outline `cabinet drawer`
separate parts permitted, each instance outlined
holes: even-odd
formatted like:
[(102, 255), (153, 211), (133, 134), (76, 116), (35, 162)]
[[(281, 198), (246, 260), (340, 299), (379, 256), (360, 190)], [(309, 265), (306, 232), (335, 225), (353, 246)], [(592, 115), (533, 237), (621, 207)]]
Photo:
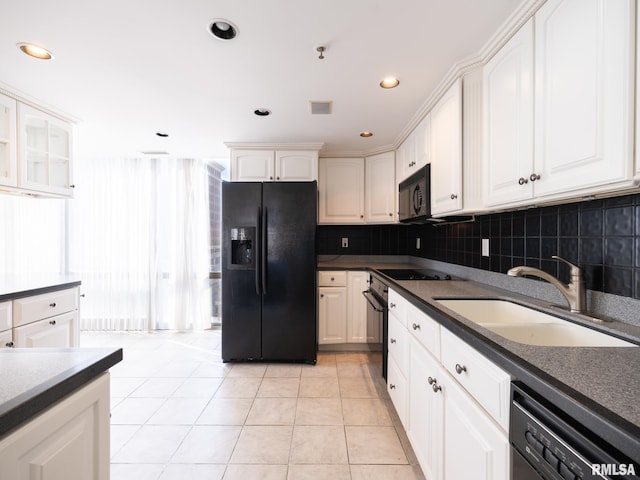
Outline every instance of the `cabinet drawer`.
[(77, 312), (73, 311), (18, 327), (13, 329), (13, 339), (16, 347), (21, 348), (36, 348), (47, 347), (66, 348), (77, 347), (76, 331), (77, 317)]
[(510, 376), (504, 371), (456, 336), (444, 328), (441, 331), (441, 358), (443, 366), (500, 425), (508, 432), (509, 398)]
[(400, 419), (405, 429), (407, 429), (407, 383), (405, 378), (398, 367), (394, 359), (391, 356), (388, 360), (387, 385), (388, 392)]
[(63, 290), (19, 299), (13, 301), (13, 328), (64, 313), (77, 310), (77, 288)]
[(0, 303), (0, 332), (11, 329), (12, 327), (12, 302), (6, 302)]
[(347, 286), (347, 271), (318, 271), (318, 286)]
[(435, 358), (440, 359), (441, 354), (440, 341), (440, 328), (439, 324), (422, 311), (412, 305), (407, 305), (407, 329)]
[(395, 291), (389, 288), (388, 295), (388, 308), (389, 314), (395, 316), (406, 328), (406, 309), (408, 302), (399, 294)]
[(405, 327), (394, 317), (390, 315), (388, 323), (388, 354), (393, 357), (402, 373), (406, 376), (408, 372), (408, 359), (409, 355), (408, 340), (408, 334)]

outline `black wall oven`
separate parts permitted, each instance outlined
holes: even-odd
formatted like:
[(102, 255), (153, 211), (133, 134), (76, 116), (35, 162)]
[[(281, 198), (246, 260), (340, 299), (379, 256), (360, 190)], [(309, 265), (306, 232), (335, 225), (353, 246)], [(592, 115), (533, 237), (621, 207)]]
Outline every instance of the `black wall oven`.
[(377, 277), (370, 274), (369, 283), (369, 289), (362, 292), (367, 300), (367, 326), (368, 332), (372, 329), (382, 329), (382, 363), (381, 367), (383, 379), (387, 380), (387, 340), (388, 318), (388, 286)]
[(534, 392), (518, 382), (513, 382), (511, 387), (510, 438), (512, 458), (512, 480), (521, 480), (634, 479), (638, 479), (639, 467), (594, 433), (587, 430), (564, 413), (557, 410)]

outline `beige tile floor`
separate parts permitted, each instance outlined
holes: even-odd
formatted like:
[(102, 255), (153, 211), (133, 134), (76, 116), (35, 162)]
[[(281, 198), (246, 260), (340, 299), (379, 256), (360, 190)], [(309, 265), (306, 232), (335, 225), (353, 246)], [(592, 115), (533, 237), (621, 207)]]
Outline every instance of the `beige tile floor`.
[(385, 389), (378, 366), (379, 354), (355, 353), (320, 353), (316, 366), (293, 364), (223, 364), (220, 357), (220, 332), (215, 330), (195, 333), (158, 332), (150, 333), (81, 333), (82, 347), (122, 346), (125, 359), (111, 370), (111, 480), (167, 480), (172, 479), (205, 480), (323, 480), (424, 480), (423, 476)]

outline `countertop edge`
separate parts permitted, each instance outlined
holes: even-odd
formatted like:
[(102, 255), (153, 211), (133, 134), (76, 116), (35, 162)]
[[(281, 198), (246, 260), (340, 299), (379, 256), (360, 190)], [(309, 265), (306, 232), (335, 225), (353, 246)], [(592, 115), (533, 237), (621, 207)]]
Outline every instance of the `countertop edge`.
[(58, 283), (47, 286), (37, 287), (28, 287), (19, 289), (10, 293), (0, 294), (0, 302), (11, 301), (20, 298), (48, 293), (82, 285), (80, 280), (65, 280)]
[[(16, 428), (29, 421), (34, 417), (71, 393), (85, 385), (122, 360), (123, 356), (122, 348), (114, 348), (112, 349), (96, 349), (96, 356), (87, 359), (31, 389), (22, 393), (11, 400), (3, 404), (0, 413), (0, 438), (10, 433)], [(45, 349), (50, 352), (55, 351), (63, 352), (75, 349)], [(34, 355), (41, 349), (33, 349)], [(5, 354), (15, 354), (12, 350)]]

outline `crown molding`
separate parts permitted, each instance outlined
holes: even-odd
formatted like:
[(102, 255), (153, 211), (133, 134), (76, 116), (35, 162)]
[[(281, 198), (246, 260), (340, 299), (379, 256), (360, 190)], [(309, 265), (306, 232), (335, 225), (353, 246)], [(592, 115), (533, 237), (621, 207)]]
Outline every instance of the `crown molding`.
[(81, 122), (79, 118), (62, 111), (50, 105), (48, 105), (36, 99), (5, 84), (0, 82), (0, 93), (22, 103), (30, 106), (46, 113), (62, 121), (70, 123), (77, 124)]
[(259, 150), (263, 149), (282, 150), (321, 150), (324, 145), (324, 142), (310, 143), (290, 143), (256, 142), (223, 142), (230, 149), (238, 149)]
[(508, 18), (498, 30), (481, 49), (478, 53), (454, 64), (427, 98), (397, 137), (394, 144), (396, 150), (431, 110), (437, 102), (457, 79), (472, 71), (483, 67), (537, 11), (548, 0), (527, 0)]

